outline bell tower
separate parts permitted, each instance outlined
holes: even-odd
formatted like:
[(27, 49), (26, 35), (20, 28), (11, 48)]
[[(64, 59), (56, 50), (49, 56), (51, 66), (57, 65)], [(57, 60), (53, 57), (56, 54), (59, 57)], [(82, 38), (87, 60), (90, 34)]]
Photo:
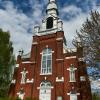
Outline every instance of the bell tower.
[(58, 16), (58, 10), (56, 2), (56, 0), (49, 0), (49, 2), (46, 9), (46, 16), (43, 18), (42, 23), (43, 24), (34, 27), (34, 31), (35, 35), (41, 36), (42, 35), (50, 34), (55, 33), (58, 31), (63, 31), (63, 24), (59, 17)]

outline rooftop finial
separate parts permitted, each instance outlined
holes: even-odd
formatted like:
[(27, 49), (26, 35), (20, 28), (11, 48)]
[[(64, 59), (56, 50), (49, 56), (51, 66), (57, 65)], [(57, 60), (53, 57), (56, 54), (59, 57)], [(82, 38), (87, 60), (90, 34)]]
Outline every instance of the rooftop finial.
[(55, 0), (49, 0), (51, 3), (52, 1), (55, 2)]

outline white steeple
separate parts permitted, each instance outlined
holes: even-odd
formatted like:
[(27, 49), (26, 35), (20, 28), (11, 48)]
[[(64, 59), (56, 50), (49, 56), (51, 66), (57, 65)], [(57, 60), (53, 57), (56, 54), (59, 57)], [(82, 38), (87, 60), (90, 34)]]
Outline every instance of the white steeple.
[(49, 3), (48, 3), (46, 11), (48, 15), (52, 15), (56, 17), (57, 17), (58, 13), (58, 8), (57, 7), (56, 0), (49, 0)]

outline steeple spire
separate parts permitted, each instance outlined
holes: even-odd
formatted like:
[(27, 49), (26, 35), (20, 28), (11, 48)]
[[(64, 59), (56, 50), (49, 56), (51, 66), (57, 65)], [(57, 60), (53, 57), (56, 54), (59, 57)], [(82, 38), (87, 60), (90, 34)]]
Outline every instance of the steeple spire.
[(49, 2), (47, 6), (46, 12), (48, 15), (52, 15), (56, 17), (57, 17), (58, 13), (58, 8), (57, 7), (56, 0), (49, 0)]
[(53, 1), (54, 2), (57, 0), (49, 0), (51, 3)]

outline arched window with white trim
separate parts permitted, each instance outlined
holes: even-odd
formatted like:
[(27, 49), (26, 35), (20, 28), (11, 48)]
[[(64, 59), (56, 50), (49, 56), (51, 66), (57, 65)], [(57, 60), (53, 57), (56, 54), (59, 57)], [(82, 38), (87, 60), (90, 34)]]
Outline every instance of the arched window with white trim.
[(41, 74), (51, 74), (52, 72), (52, 49), (48, 48), (44, 48), (46, 49), (43, 49), (42, 53), (41, 64)]

